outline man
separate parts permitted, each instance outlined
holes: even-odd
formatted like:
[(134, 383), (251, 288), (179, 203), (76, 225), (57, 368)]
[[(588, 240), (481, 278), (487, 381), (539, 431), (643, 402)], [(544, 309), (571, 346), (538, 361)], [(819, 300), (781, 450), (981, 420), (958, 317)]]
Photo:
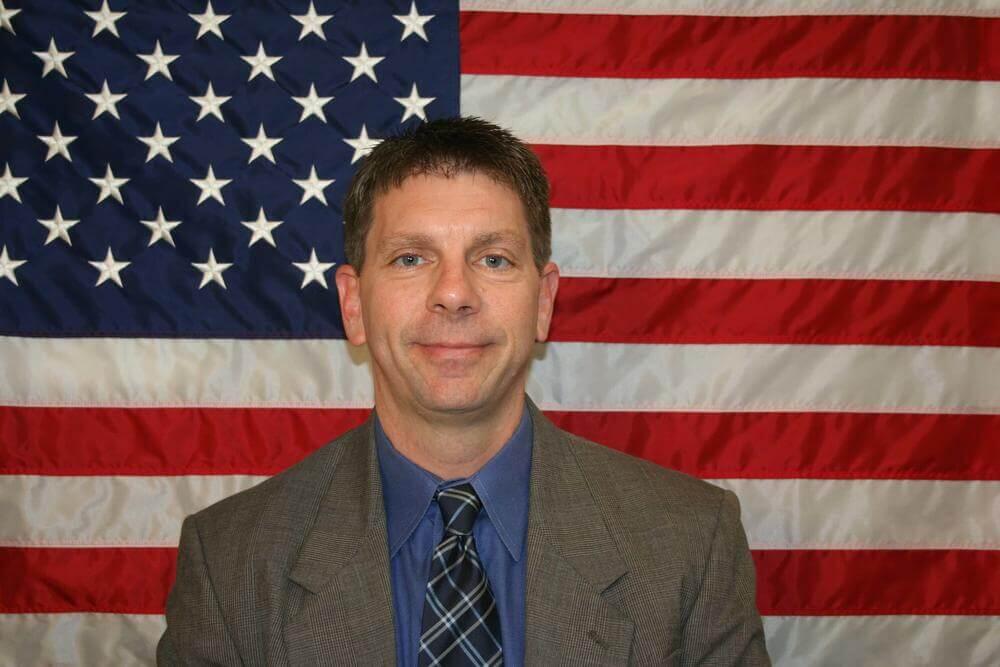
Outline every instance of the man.
[(556, 665), (769, 664), (754, 596), (754, 573), (734, 494), (557, 430), (524, 393), (534, 342), (546, 340), (560, 275), (551, 260), (547, 181), (536, 157), (509, 133), (477, 118), (434, 121), (376, 147), (355, 176), (345, 200), (345, 247), (349, 264), (338, 268), (336, 280), (347, 339), (354, 345), (367, 345), (373, 373), (375, 409), (367, 423), (336, 440), (282, 474), (184, 520), (176, 580), (167, 605), (167, 628), (157, 649), (160, 664)]

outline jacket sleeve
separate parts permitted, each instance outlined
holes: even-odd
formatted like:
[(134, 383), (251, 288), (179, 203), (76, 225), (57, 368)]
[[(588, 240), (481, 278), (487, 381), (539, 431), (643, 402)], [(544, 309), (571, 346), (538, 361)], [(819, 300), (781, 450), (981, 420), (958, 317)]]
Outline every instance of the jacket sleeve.
[(755, 573), (745, 533), (740, 520), (739, 500), (731, 491), (725, 491), (699, 592), (685, 623), (682, 641), (683, 665), (726, 665), (769, 666), (771, 662), (767, 654), (761, 620), (756, 606)]
[(183, 521), (178, 553), (176, 579), (167, 600), (166, 611), (167, 627), (157, 646), (157, 664), (161, 666), (186, 665), (241, 665), (242, 661), (228, 630), (206, 565), (202, 543), (195, 517), (190, 515)]

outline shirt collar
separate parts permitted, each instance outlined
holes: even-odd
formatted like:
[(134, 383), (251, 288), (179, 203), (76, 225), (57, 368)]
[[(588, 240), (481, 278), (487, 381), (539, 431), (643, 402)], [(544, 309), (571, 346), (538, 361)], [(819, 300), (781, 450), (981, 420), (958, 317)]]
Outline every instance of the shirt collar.
[(519, 423), (513, 435), (495, 455), (479, 470), (468, 478), (445, 481), (406, 458), (394, 447), (382, 428), (376, 412), (374, 421), (376, 445), (386, 510), (390, 558), (394, 557), (399, 548), (407, 541), (425, 513), (437, 489), (450, 487), (466, 482), (470, 482), (482, 501), (484, 509), (512, 558), (517, 562), (521, 558), (527, 529), (529, 486), (533, 429), (529, 411), (525, 405)]

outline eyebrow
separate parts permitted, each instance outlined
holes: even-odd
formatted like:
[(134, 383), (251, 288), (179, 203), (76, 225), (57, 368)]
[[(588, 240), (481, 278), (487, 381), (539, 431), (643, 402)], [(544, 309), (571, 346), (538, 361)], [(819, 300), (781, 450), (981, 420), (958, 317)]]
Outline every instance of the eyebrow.
[[(380, 241), (376, 250), (378, 254), (382, 255), (390, 253), (397, 249), (407, 247), (425, 247), (433, 245), (433, 239), (427, 234), (403, 234), (389, 237)], [(485, 232), (477, 235), (474, 239), (472, 245), (473, 249), (479, 248), (500, 243), (508, 243), (520, 249), (524, 246), (522, 238), (516, 233), (502, 231), (500, 232)]]

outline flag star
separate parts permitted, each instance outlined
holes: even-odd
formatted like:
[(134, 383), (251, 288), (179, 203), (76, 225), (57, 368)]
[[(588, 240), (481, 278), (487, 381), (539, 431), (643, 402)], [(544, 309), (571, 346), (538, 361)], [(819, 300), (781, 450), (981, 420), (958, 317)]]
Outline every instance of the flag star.
[(50, 136), (38, 135), (38, 138), (48, 146), (48, 151), (45, 160), (46, 162), (56, 155), (61, 155), (71, 162), (72, 161), (67, 146), (78, 138), (75, 136), (63, 136), (57, 122), (55, 122), (53, 132)]
[(419, 96), (416, 83), (414, 83), (411, 90), (409, 97), (403, 98), (393, 98), (404, 107), (404, 112), (401, 123), (405, 122), (409, 118), (413, 116), (418, 117), (424, 121), (428, 121), (424, 108), (430, 103), (437, 99), (433, 97), (424, 98)]
[(262, 74), (274, 81), (274, 76), (271, 67), (284, 57), (280, 56), (268, 56), (264, 50), (263, 43), (259, 42), (258, 52), (252, 56), (241, 56), (242, 59), (251, 65), (251, 71), (249, 75), (248, 81), (253, 80), (257, 75)]
[(423, 26), (432, 19), (436, 15), (420, 15), (417, 10), (415, 1), (412, 1), (410, 11), (408, 15), (393, 15), (393, 17), (403, 25), (404, 29), (400, 40), (401, 42), (411, 35), (417, 35), (425, 41), (429, 41)]
[(380, 57), (370, 56), (367, 51), (366, 45), (363, 41), (358, 56), (354, 57), (344, 57), (342, 58), (354, 67), (350, 81), (354, 81), (363, 74), (369, 77), (372, 81), (377, 82), (377, 78), (374, 70), (374, 66), (386, 58)]
[(104, 113), (108, 112), (117, 119), (121, 119), (116, 106), (116, 104), (126, 97), (126, 93), (116, 94), (111, 93), (106, 80), (104, 80), (101, 92), (93, 94), (84, 94), (95, 103), (95, 110), (92, 119), (95, 119)]
[(179, 58), (179, 55), (167, 55), (163, 53), (159, 40), (156, 40), (154, 51), (149, 54), (137, 54), (138, 57), (148, 64), (148, 69), (144, 81), (159, 73), (163, 74), (167, 79), (172, 80), (172, 76), (169, 70), (170, 63)]
[(162, 155), (168, 162), (172, 162), (172, 157), (169, 151), (170, 145), (179, 140), (180, 136), (169, 137), (162, 134), (161, 128), (159, 123), (157, 123), (153, 134), (149, 136), (137, 136), (137, 139), (148, 146), (148, 153), (145, 161), (148, 162), (158, 155)]
[(223, 272), (232, 266), (232, 263), (221, 263), (217, 262), (214, 256), (214, 250), (210, 249), (208, 258), (205, 263), (192, 263), (193, 266), (202, 272), (202, 280), (199, 286), (200, 289), (210, 282), (216, 282), (224, 288), (227, 288), (222, 275)]
[(130, 265), (131, 262), (120, 262), (115, 259), (109, 246), (107, 252), (105, 259), (101, 261), (90, 261), (89, 263), (100, 271), (100, 274), (95, 285), (98, 286), (110, 279), (120, 287), (123, 287), (120, 271)]
[(6, 79), (3, 79), (2, 89), (0, 89), (0, 113), (9, 112), (17, 118), (21, 118), (15, 105), (27, 95), (13, 93), (10, 89)]
[(54, 38), (50, 38), (50, 43), (47, 51), (41, 51), (33, 52), (44, 64), (42, 75), (43, 78), (54, 70), (68, 78), (63, 62), (76, 53), (72, 51), (62, 52), (58, 51)]
[(326, 38), (322, 28), (323, 24), (331, 19), (334, 15), (320, 15), (316, 14), (312, 0), (310, 3), (309, 8), (306, 14), (300, 15), (292, 15), (292, 18), (299, 22), (302, 26), (299, 38), (299, 42), (312, 32), (325, 41)]
[(200, 111), (197, 120), (200, 120), (210, 114), (217, 117), (220, 121), (224, 121), (221, 111), (221, 105), (229, 101), (232, 96), (216, 96), (213, 89), (211, 82), (209, 82), (204, 96), (190, 96), (190, 99), (200, 106)]
[(49, 233), (44, 243), (44, 246), (57, 239), (62, 239), (69, 245), (73, 245), (67, 230), (79, 223), (80, 220), (64, 219), (61, 213), (60, 207), (57, 205), (53, 219), (37, 219), (39, 223), (48, 229)]
[(276, 244), (271, 233), (276, 227), (281, 225), (284, 221), (271, 221), (267, 220), (263, 208), (261, 207), (256, 221), (242, 221), (241, 223), (253, 232), (252, 236), (249, 242), (249, 246), (253, 246), (258, 241), (263, 239), (276, 248)]
[(110, 195), (119, 202), (123, 204), (123, 200), (120, 188), (131, 179), (125, 178), (116, 178), (113, 173), (109, 163), (106, 167), (106, 175), (102, 178), (89, 178), (94, 184), (100, 187), (101, 191), (99, 195), (97, 203), (100, 203)]
[(14, 271), (26, 262), (26, 260), (16, 260), (9, 257), (6, 246), (4, 244), (0, 257), (0, 278), (7, 278), (16, 285), (18, 284)]
[(2, 0), (0, 0), (0, 27), (8, 31), (13, 34), (16, 34), (11, 23), (11, 19), (19, 13), (21, 12), (21, 9), (6, 9)]
[(0, 278), (6, 278), (12, 282), (16, 287), (18, 283), (14, 270), (27, 263), (26, 260), (16, 260), (9, 257), (6, 246), (4, 244), (0, 257)]
[(208, 0), (205, 12), (201, 14), (189, 14), (189, 16), (199, 24), (199, 30), (196, 39), (199, 39), (209, 32), (213, 33), (222, 39), (221, 24), (232, 16), (228, 14), (215, 14), (211, 4), (211, 0)]
[(95, 37), (106, 29), (117, 37), (120, 37), (115, 22), (125, 16), (126, 12), (114, 12), (110, 10), (107, 0), (104, 1), (99, 11), (84, 11), (85, 14), (95, 21), (94, 30), (91, 37)]
[(292, 179), (296, 184), (304, 190), (300, 201), (300, 205), (312, 198), (320, 200), (324, 205), (328, 205), (323, 190), (332, 183), (336, 179), (318, 179), (315, 167), (312, 165), (308, 179)]
[(252, 162), (259, 157), (263, 156), (273, 163), (275, 163), (275, 159), (272, 151), (273, 147), (282, 141), (282, 137), (274, 138), (268, 138), (264, 132), (263, 124), (261, 124), (256, 138), (242, 138), (242, 141), (252, 148), (252, 152), (248, 160), (248, 164)]
[(357, 160), (366, 155), (376, 146), (382, 141), (379, 139), (373, 139), (368, 136), (365, 123), (363, 124), (361, 132), (357, 139), (343, 139), (343, 141), (354, 148), (354, 154), (350, 163), (354, 164)]
[(314, 281), (320, 284), (328, 290), (328, 285), (324, 273), (336, 264), (335, 262), (319, 262), (314, 249), (311, 249), (311, 254), (308, 262), (297, 263), (293, 262), (296, 267), (303, 271), (303, 280), (300, 289), (304, 289), (306, 285)]
[(220, 204), (225, 205), (221, 191), (221, 189), (230, 183), (232, 179), (216, 179), (212, 166), (210, 164), (205, 179), (189, 179), (202, 190), (199, 198), (197, 204), (200, 204), (210, 197), (218, 201)]
[(170, 245), (176, 247), (170, 231), (182, 223), (179, 221), (172, 221), (166, 220), (163, 212), (162, 207), (158, 207), (157, 216), (155, 220), (140, 220), (140, 223), (147, 227), (151, 232), (151, 237), (148, 244), (150, 246), (162, 239), (166, 240)]
[(317, 95), (314, 84), (311, 84), (308, 95), (303, 97), (293, 97), (292, 99), (297, 103), (302, 106), (302, 112), (299, 122), (301, 123), (307, 118), (314, 115), (319, 118), (324, 122), (328, 122), (322, 107), (335, 98), (333, 96), (327, 97), (321, 97)]
[(8, 195), (20, 203), (21, 199), (17, 188), (29, 179), (25, 178), (20, 178), (13, 175), (9, 167), (9, 164), (5, 164), (5, 169), (3, 174), (0, 178), (0, 199)]

